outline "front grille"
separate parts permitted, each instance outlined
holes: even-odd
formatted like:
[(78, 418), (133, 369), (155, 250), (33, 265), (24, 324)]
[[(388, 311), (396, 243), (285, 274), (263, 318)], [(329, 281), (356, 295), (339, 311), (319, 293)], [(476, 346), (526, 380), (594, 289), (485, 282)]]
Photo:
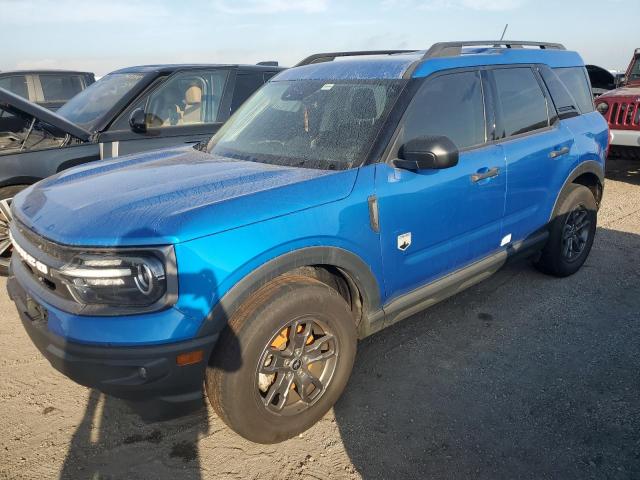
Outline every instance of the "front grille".
[(45, 254), (56, 259), (57, 260), (65, 263), (70, 260), (70, 256), (67, 250), (32, 231), (17, 219), (14, 218), (14, 223), (15, 227), (29, 244)]
[(67, 301), (72, 301), (73, 299), (67, 287), (59, 276), (55, 275), (55, 270), (58, 269), (68, 261), (70, 257), (69, 252), (65, 252), (64, 248), (38, 235), (16, 219), (14, 219), (12, 226), (12, 233), (14, 240), (20, 247), (37, 260), (43, 263), (48, 267), (46, 271), (40, 270), (36, 267), (26, 262), (19, 254), (14, 251), (12, 261), (19, 262), (29, 276), (43, 288), (62, 300)]
[(610, 104), (609, 112), (609, 125), (613, 127), (640, 127), (640, 102), (628, 101), (630, 102), (614, 102)]

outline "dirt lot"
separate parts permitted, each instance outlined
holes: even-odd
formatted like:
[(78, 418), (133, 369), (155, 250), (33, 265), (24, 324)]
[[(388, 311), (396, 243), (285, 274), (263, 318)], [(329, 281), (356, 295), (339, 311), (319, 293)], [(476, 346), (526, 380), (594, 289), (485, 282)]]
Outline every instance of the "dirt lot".
[(208, 408), (166, 423), (146, 423), (126, 404), (76, 385), (52, 369), (30, 343), (5, 293), (0, 293), (0, 477), (27, 479), (74, 478), (86, 479), (313, 478), (558, 478), (565, 479), (640, 478), (640, 164), (609, 161), (605, 200), (599, 216), (600, 227), (591, 256), (580, 273), (563, 281), (543, 276), (525, 264), (510, 266), (484, 283), (361, 343), (352, 380), (338, 405), (314, 428), (293, 440), (274, 446), (253, 445), (232, 434)]

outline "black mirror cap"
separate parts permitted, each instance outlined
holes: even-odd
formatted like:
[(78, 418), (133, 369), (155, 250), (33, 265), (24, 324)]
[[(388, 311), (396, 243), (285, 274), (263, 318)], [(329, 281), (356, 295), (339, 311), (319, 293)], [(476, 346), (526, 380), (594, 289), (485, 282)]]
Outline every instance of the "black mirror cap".
[(443, 169), (452, 167), (458, 164), (459, 156), (459, 151), (455, 144), (446, 136), (423, 136), (411, 140), (406, 143), (400, 148), (399, 157), (392, 162), (394, 167), (409, 170)]
[(129, 124), (132, 130), (137, 133), (144, 133), (147, 131), (146, 118), (146, 114), (143, 108), (138, 108), (132, 112), (129, 118)]

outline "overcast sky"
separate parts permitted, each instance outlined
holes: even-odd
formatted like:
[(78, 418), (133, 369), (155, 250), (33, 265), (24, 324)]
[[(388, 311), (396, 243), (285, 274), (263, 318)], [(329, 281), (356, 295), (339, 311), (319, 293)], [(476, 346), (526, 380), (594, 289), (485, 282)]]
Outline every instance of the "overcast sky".
[(88, 70), (100, 75), (121, 67), (141, 64), (182, 62), (225, 63), (253, 63), (263, 60), (277, 60), (283, 65), (291, 65), (310, 53), (341, 50), (410, 48), (423, 49), (437, 41), (499, 38), (505, 23), (510, 23), (506, 38), (560, 42), (581, 53), (587, 63), (594, 63), (609, 69), (625, 69), (635, 47), (640, 48), (640, 0), (283, 0), (112, 0), (108, 1), (50, 0), (0, 0), (0, 70), (23, 68), (67, 68)]

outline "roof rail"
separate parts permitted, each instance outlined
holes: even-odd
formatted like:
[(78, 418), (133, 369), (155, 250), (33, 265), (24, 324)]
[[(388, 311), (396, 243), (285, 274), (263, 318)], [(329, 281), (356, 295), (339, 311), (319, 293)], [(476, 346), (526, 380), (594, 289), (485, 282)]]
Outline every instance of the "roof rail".
[(361, 56), (376, 55), (389, 55), (394, 54), (415, 52), (417, 50), (374, 50), (370, 51), (355, 51), (335, 52), (315, 54), (307, 57), (294, 66), (297, 67), (307, 65), (332, 61), (339, 57)]
[(528, 47), (536, 47), (543, 49), (566, 50), (562, 44), (556, 43), (525, 41), (491, 40), (483, 41), (467, 41), (445, 42), (435, 43), (428, 49), (423, 58), (433, 58), (455, 56), (461, 55), (463, 47), (472, 46), (491, 46), (495, 48), (501, 48), (514, 49)]
[(279, 64), (278, 61), (259, 61), (261, 62), (257, 62), (256, 65), (261, 66), (272, 66), (276, 67), (280, 65)]

